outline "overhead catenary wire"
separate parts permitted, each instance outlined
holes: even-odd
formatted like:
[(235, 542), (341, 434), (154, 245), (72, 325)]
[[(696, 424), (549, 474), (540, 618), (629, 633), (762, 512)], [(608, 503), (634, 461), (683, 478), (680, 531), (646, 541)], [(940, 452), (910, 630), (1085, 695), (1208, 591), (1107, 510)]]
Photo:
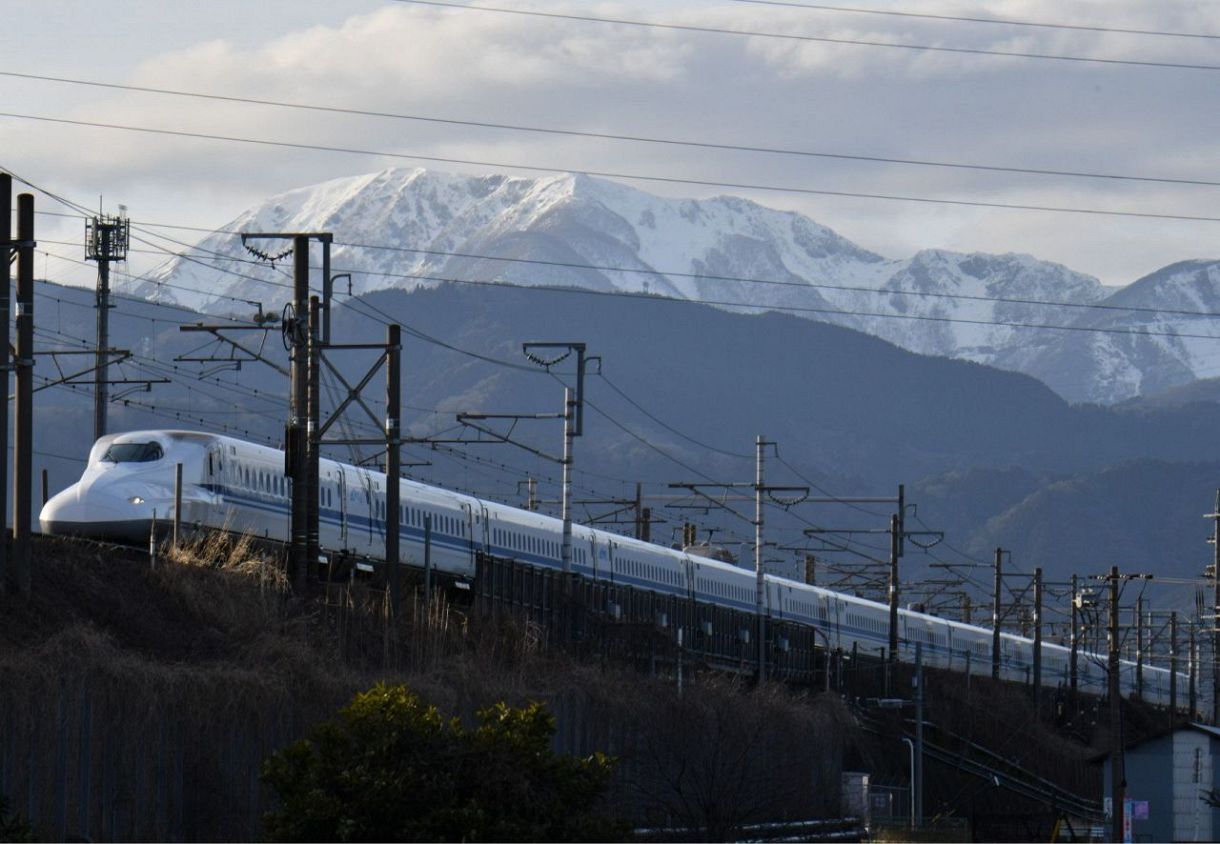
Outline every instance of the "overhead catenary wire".
[[(595, 290), (591, 289), (518, 284), (495, 279), (478, 280), (421, 273), (396, 274), (377, 272), (371, 274), (432, 282), (479, 286), (509, 287), (522, 291), (552, 295), (610, 296), (689, 305), (701, 305), (754, 312), (773, 312), (905, 320), (914, 321), (1089, 333), (1093, 334), (1209, 340), (1220, 339), (1217, 335), (1135, 328), (1119, 328), (1107, 326), (977, 319), (928, 314), (892, 313), (841, 308), (770, 304), (762, 305), (738, 301), (701, 298), (671, 298), (643, 292)], [(447, 345), (417, 330), (404, 325), (404, 329), (432, 342)], [(282, 288), (283, 283), (265, 279), (252, 279), (259, 283)], [(502, 361), (494, 362), (527, 371), (532, 368)], [(220, 298), (227, 298), (248, 304), (257, 304), (248, 300), (216, 294)], [(1183, 315), (1198, 316), (1214, 316), (1205, 312), (1190, 311)], [(490, 361), (494, 360), (471, 352), (462, 353)], [(182, 288), (195, 293), (200, 292), (191, 288)], [(352, 269), (353, 274), (364, 271)], [(205, 264), (214, 269), (224, 269)]]
[(1220, 34), (1093, 25), (1072, 24), (1061, 22), (1035, 21), (996, 17), (977, 17), (896, 10), (891, 10), (802, 2), (795, 0), (728, 0), (736, 3), (863, 15), (869, 15), (952, 22), (959, 22), (1005, 26), (1117, 34), (1213, 40), (1220, 39)]
[[(528, 368), (526, 367), (521, 367), (524, 368)], [(451, 346), (450, 347), (451, 349)]]
[(394, 0), (400, 3), (452, 9), (467, 12), (483, 12), (581, 22), (685, 32), (758, 38), (859, 47), (978, 56), (986, 56), (1103, 65), (1200, 71), (1220, 71), (1220, 65), (1068, 55), (958, 47), (807, 35), (789, 32), (771, 32), (637, 20), (604, 16), (585, 15), (453, 2), (446, 0)]
[(1000, 164), (920, 159), (846, 152), (778, 147), (756, 144), (717, 142), (687, 138), (669, 138), (626, 133), (615, 133), (547, 126), (464, 119), (248, 97), (19, 72), (0, 69), (0, 77), (6, 77), (142, 93), (351, 116), (368, 117), (496, 130), (691, 148), (696, 149), (738, 152), (775, 156), (806, 157), (861, 162), (1027, 175), (1213, 187), (1220, 187), (1220, 181), (1204, 179), (1044, 168), (1020, 167)]
[[(828, 283), (815, 280), (798, 281), (638, 267), (624, 267), (575, 261), (564, 261), (496, 255), (482, 253), (340, 240), (334, 246), (354, 249), (381, 250), (446, 258), (461, 258), (509, 264), (585, 270), (657, 277), (687, 278), (702, 281), (716, 281), (747, 285), (789, 287), (797, 289), (831, 290), (881, 296), (894, 296), (1036, 306), (1040, 307), (1214, 318), (1220, 316), (1220, 311), (1131, 305), (1119, 305), (1103, 302), (1055, 300), (888, 287), (884, 288)], [(415, 273), (400, 273), (340, 266), (338, 272), (380, 277), (464, 283), (461, 279)], [(188, 245), (186, 249), (202, 251), (219, 261), (258, 264), (255, 260)], [(242, 232), (145, 222), (143, 226), (180, 229), (238, 236)], [(289, 289), (290, 283), (240, 275), (258, 283)], [(145, 277), (141, 279), (173, 289), (199, 291)], [(165, 247), (154, 247), (153, 254), (165, 254)], [(206, 263), (209, 268), (228, 273), (227, 269)], [(40, 242), (72, 245), (65, 242), (44, 240)], [(180, 257), (183, 253), (173, 251), (172, 256)], [(746, 303), (737, 303), (742, 307), (751, 307)], [(62, 256), (55, 256), (65, 260), (75, 260)], [(84, 261), (74, 261), (85, 267)]]
[(772, 192), (796, 195), (823, 196), (1047, 213), (1091, 215), (1124, 218), (1202, 222), (1220, 222), (1220, 217), (1214, 216), (998, 202), (857, 191), (848, 191), (796, 186), (724, 181), (577, 168), (537, 165), (518, 162), (503, 162), (316, 144), (167, 129), (11, 112), (0, 112), (0, 118), (4, 118), (175, 137), (289, 149), (330, 152), (384, 158), (554, 173), (559, 171), (604, 178), (740, 190)]

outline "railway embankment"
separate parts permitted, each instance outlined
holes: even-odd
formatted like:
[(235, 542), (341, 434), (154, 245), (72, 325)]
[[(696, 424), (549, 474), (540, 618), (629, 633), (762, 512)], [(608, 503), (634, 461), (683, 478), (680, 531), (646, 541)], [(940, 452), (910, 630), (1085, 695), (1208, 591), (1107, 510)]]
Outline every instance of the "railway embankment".
[(546, 650), (537, 631), (503, 618), (478, 618), (461, 603), (406, 601), (398, 619), (390, 618), (385, 591), (368, 584), (317, 585), (306, 598), (289, 595), (276, 568), (245, 554), (162, 556), (154, 569), (146, 551), (41, 538), (35, 544), (33, 590), (29, 598), (0, 597), (0, 793), (7, 794), (11, 810), (30, 820), (42, 839), (141, 840), (252, 840), (260, 836), (260, 818), (273, 797), (258, 778), (262, 761), (377, 681), (404, 682), (446, 713), (465, 718), (493, 702), (545, 701), (557, 717), (556, 750), (573, 753), (607, 752), (620, 759), (612, 794), (617, 809), (640, 825), (695, 830), (700, 838), (730, 838), (745, 823), (838, 816), (841, 761), (850, 750), (853, 716), (837, 695), (771, 687), (754, 691), (732, 673), (686, 671), (681, 695), (672, 679)]
[[(556, 751), (579, 754), (604, 751), (619, 759), (612, 795), (616, 809), (638, 826), (704, 839), (730, 839), (751, 825), (840, 817), (843, 772), (869, 772), (876, 794), (889, 794), (890, 823), (905, 822), (914, 718), (911, 668), (866, 661), (833, 662), (828, 691), (824, 664), (811, 672), (812, 682), (750, 687), (748, 668), (667, 658), (615, 660), (607, 647), (552, 648), (536, 623), (442, 596), (426, 607), (410, 582), (397, 618), (390, 614), (387, 593), (371, 581), (314, 585), (305, 597), (291, 595), (278, 568), (249, 549), (215, 547), (162, 555), (154, 567), (146, 550), (39, 538), (35, 545), (34, 587), (29, 597), (0, 596), (0, 793), (46, 839), (255, 840), (272, 796), (258, 778), (262, 761), (376, 681), (403, 682), (446, 713), (467, 719), (489, 703), (544, 701), (557, 717)], [(1090, 761), (1108, 745), (1104, 704), (1051, 692), (1035, 705), (1028, 688), (955, 673), (925, 671), (924, 817), (945, 838), (972, 834), (992, 840), (1032, 840), (1048, 830), (1060, 813), (1086, 815), (1101, 802), (1101, 770)], [(1135, 737), (1163, 728), (1164, 713), (1134, 704), (1125, 709), (1125, 729)]]

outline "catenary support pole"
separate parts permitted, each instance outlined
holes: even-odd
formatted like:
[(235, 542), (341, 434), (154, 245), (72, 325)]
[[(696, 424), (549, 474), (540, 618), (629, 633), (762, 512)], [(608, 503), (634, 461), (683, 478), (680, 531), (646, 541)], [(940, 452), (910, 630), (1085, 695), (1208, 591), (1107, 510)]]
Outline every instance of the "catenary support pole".
[(1033, 692), (1035, 713), (1040, 715), (1041, 709), (1042, 670), (1043, 614), (1043, 571), (1042, 567), (1036, 567), (1034, 575), (1034, 620), (1033, 671)]
[(1198, 717), (1198, 690), (1197, 686), (1198, 670), (1198, 656), (1195, 621), (1191, 620), (1188, 625), (1188, 699), (1189, 711), (1188, 715), (1191, 719)]
[[(11, 298), (12, 212), (12, 176), (7, 173), (0, 173), (0, 376), (4, 396), (10, 395), (10, 340)], [(7, 482), (9, 462), (9, 401), (0, 402), (0, 519), (8, 519), (8, 491)], [(8, 542), (0, 536), (0, 595), (5, 592), (10, 580), (10, 567)]]
[(1138, 596), (1134, 610), (1136, 633), (1135, 676), (1135, 693), (1141, 699), (1144, 695), (1144, 652), (1145, 646), (1144, 609), (1143, 598)]
[(765, 441), (762, 435), (757, 435), (756, 442), (755, 517), (754, 521), (755, 533), (754, 559), (756, 596), (758, 683), (766, 682), (766, 624), (764, 608), (765, 600), (765, 582), (763, 566), (764, 536), (763, 506)]
[[(893, 514), (890, 520), (890, 549), (888, 583), (888, 664), (892, 665), (897, 661), (899, 640), (899, 578), (898, 559), (900, 555), (901, 532), (899, 515)], [(887, 678), (893, 669), (887, 668)]]
[(914, 825), (917, 829), (922, 826), (923, 820), (924, 787), (923, 766), (924, 740), (923, 726), (924, 718), (924, 680), (922, 643), (917, 642), (915, 648), (915, 687), (914, 691), (915, 721), (914, 787), (915, 791), (913, 802), (914, 810)]
[(994, 557), (994, 574), (992, 634), (992, 679), (999, 679), (1000, 674), (1001, 650), (1001, 634), (1000, 634), (1002, 615), (1001, 603), (1002, 599), (1002, 561), (1003, 549), (997, 546)]
[(1220, 725), (1220, 489), (1216, 491), (1216, 505), (1212, 515), (1213, 519), (1213, 596), (1211, 618), (1212, 646), (1212, 724)]
[(1171, 611), (1170, 616), (1170, 678), (1169, 701), (1169, 717), (1171, 726), (1177, 718), (1178, 701), (1177, 697), (1178, 687), (1179, 658), (1178, 653), (1178, 620), (1176, 611)]
[(1069, 687), (1074, 705), (1078, 689), (1079, 622), (1079, 612), (1082, 599), (1079, 591), (1078, 576), (1073, 574), (1071, 580), (1070, 640), (1069, 669)]
[(290, 388), (290, 419), (287, 432), (288, 474), (292, 482), (292, 503), (290, 549), (290, 582), (294, 591), (299, 595), (306, 590), (308, 578), (308, 530), (309, 496), (306, 458), (307, 446), (306, 426), (308, 383), (307, 319), (309, 266), (309, 238), (302, 235), (294, 236), (294, 290), (292, 323), (284, 327), (289, 333), (291, 383)]
[(1120, 685), (1119, 620), (1119, 605), (1120, 577), (1118, 567), (1112, 566), (1108, 580), (1110, 593), (1108, 651), (1108, 684), (1109, 712), (1112, 818), (1111, 841), (1121, 841), (1124, 829), (1124, 807), (1125, 789)]
[(34, 196), (25, 192), (17, 197), (18, 223), (18, 243), (16, 309), (16, 414), (14, 430), (14, 468), (13, 556), (12, 560), (14, 581), (17, 594), (28, 597), (32, 587), (32, 571), (30, 535), (32, 484), (33, 408), (32, 403), (34, 358), (33, 339), (34, 317)]
[(390, 571), (391, 603), (393, 614), (397, 617), (401, 600), (400, 527), (401, 433), (400, 428), (401, 398), (401, 330), (398, 324), (387, 325), (386, 348), (387, 363), (386, 378), (386, 417), (385, 426), (387, 455), (386, 466), (386, 558)]
[(564, 439), (562, 461), (562, 496), (561, 509), (562, 531), (561, 557), (563, 574), (568, 575), (572, 573), (572, 548), (571, 475), (573, 455), (573, 445), (576, 434), (575, 424), (577, 409), (576, 397), (570, 388), (564, 388)]
[(305, 435), (302, 439), (305, 447), (305, 479), (307, 488), (306, 541), (307, 579), (312, 579), (316, 574), (321, 555), (320, 530), (321, 497), (319, 423), (321, 402), (320, 389), (321, 351), (319, 304), (318, 297), (312, 295), (309, 299), (308, 323), (307, 327), (308, 335), (306, 354), (307, 383)]

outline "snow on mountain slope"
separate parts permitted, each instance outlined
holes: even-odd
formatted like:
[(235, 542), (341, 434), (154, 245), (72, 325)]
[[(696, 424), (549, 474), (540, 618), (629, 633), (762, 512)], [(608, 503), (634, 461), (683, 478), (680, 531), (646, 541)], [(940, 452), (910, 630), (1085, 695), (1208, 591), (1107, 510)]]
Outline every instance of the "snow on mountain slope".
[[(662, 198), (607, 180), (569, 173), (545, 177), (467, 176), (431, 170), (397, 168), (288, 191), (240, 215), (224, 231), (332, 231), (332, 274), (349, 273), (354, 295), (381, 288), (432, 285), (446, 281), (570, 287), (698, 300), (747, 309), (782, 309), (865, 331), (916, 352), (962, 358), (1036, 375), (1072, 401), (1112, 402), (1220, 373), (1220, 355), (1205, 342), (1149, 335), (1149, 331), (1181, 333), (1182, 320), (1201, 319), (1156, 309), (1209, 311), (1218, 303), (1216, 263), (1177, 264), (1114, 294), (1095, 279), (1026, 255), (963, 254), (927, 249), (906, 260), (889, 260), (863, 249), (806, 217), (730, 196), (701, 200)], [(290, 258), (273, 267), (255, 259), (234, 235), (217, 233), (168, 265), (135, 293), (209, 312), (243, 312), (257, 302), (274, 311), (291, 297)], [(262, 241), (256, 246), (265, 253), (283, 252), (285, 241)], [(1128, 307), (1135, 301), (1147, 311), (1096, 310), (1088, 306)]]
[(1185, 261), (1165, 267), (1116, 292), (1074, 321), (1071, 332), (1046, 332), (1037, 343), (1011, 348), (997, 358), (996, 365), (1033, 375), (1072, 400), (1110, 403), (1139, 395), (1151, 395), (1198, 380), (1220, 376), (1220, 324), (1215, 315), (1220, 309), (1220, 261)]

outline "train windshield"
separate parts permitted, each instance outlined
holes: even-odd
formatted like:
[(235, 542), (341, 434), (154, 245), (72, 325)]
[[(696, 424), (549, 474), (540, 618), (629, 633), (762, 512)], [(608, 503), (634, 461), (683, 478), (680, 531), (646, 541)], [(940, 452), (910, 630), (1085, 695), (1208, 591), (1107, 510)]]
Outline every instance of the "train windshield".
[(101, 458), (102, 462), (124, 463), (129, 462), (149, 462), (161, 459), (164, 455), (160, 444), (154, 441), (142, 443), (115, 443), (110, 446)]

